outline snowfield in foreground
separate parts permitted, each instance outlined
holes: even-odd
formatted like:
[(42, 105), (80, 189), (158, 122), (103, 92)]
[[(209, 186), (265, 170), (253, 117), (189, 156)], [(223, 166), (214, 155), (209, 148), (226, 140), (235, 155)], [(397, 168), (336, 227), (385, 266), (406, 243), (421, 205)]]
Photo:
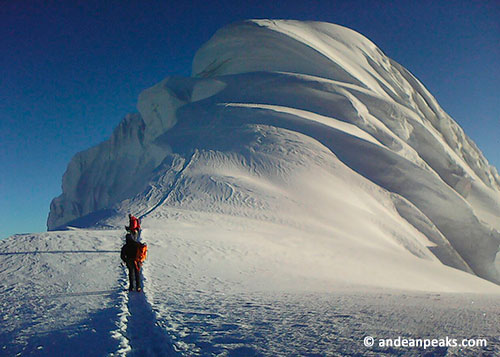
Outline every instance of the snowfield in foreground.
[[(416, 276), (412, 274), (412, 256), (407, 256), (408, 270), (390, 273), (393, 268), (390, 264), (373, 271), (367, 261), (366, 270), (355, 271), (357, 264), (346, 265), (346, 260), (329, 256), (328, 241), (318, 246), (307, 241), (312, 237), (280, 239), (282, 230), (293, 236), (295, 228), (266, 226), (225, 217), (211, 216), (173, 221), (162, 227), (145, 229), (143, 235), (149, 246), (149, 257), (143, 269), (145, 294), (125, 291), (128, 283), (124, 267), (120, 266), (119, 250), (123, 243), (123, 231), (79, 230), (61, 231), (32, 235), (15, 236), (0, 243), (1, 317), (0, 347), (2, 355), (76, 355), (97, 356), (192, 355), (267, 356), (298, 354), (303, 355), (420, 355), (424, 352), (432, 352), (439, 356), (468, 355), (494, 355), (500, 353), (499, 326), (500, 288), (493, 284), (435, 262)], [(404, 337), (409, 339), (428, 338), (485, 339), (488, 345), (474, 348), (444, 347), (415, 348), (365, 347), (362, 342), (366, 336), (382, 339)], [(371, 275), (382, 274), (388, 277), (386, 289), (371, 286)], [(393, 288), (405, 282), (413, 282), (413, 287), (422, 291)], [(214, 220), (231, 221), (221, 228)], [(361, 252), (360, 260), (367, 257)], [(296, 245), (302, 247), (299, 254)]]

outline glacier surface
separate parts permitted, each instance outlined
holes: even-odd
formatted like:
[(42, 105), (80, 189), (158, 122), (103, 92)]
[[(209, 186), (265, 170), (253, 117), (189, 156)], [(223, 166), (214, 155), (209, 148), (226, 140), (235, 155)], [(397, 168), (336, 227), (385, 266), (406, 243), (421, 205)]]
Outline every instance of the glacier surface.
[[(365, 37), (349, 29), (328, 23), (268, 20), (251, 20), (228, 26), (220, 30), (195, 54), (191, 78), (169, 77), (140, 94), (137, 106), (139, 113), (128, 114), (106, 142), (75, 155), (63, 178), (62, 195), (52, 201), (48, 222), (49, 231), (68, 226), (120, 227), (127, 212), (142, 216), (145, 226), (153, 228), (166, 222), (181, 224), (208, 224), (206, 230), (226, 229), (234, 219), (242, 219), (257, 226), (270, 224), (285, 228), (281, 238), (301, 249), (299, 237), (325, 248), (325, 255), (338, 263), (319, 270), (320, 279), (332, 274), (341, 280), (373, 285), (425, 289), (437, 270), (452, 267), (500, 284), (500, 278), (495, 261), (500, 241), (500, 177), (471, 140), (412, 74), (387, 56)], [(369, 280), (361, 273), (368, 270), (374, 273)], [(254, 231), (261, 237), (266, 237), (266, 231)]]
[[(500, 355), (499, 327), (500, 288), (498, 284), (499, 202), (499, 177), (478, 149), (413, 76), (361, 35), (338, 25), (312, 22), (253, 20), (223, 28), (196, 54), (191, 78), (169, 77), (140, 94), (137, 113), (128, 114), (107, 141), (73, 157), (63, 178), (63, 193), (52, 202), (47, 232), (13, 236), (0, 242), (0, 355), (170, 356), (383, 355)], [(126, 268), (119, 264), (128, 212), (142, 217), (142, 239), (148, 243), (148, 256), (142, 270), (144, 293), (129, 293)], [(411, 339), (481, 339), (483, 343), (465, 346), (395, 347), (378, 345), (379, 340), (399, 337)], [(363, 344), (370, 335), (377, 342), (373, 347)]]

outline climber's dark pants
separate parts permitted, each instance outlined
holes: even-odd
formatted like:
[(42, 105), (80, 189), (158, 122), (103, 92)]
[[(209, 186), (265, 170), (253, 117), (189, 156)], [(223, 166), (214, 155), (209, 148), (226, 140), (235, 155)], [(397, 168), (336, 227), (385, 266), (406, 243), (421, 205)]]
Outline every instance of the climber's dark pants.
[(137, 290), (138, 288), (142, 288), (141, 283), (140, 270), (136, 268), (135, 264), (133, 260), (128, 260), (126, 263), (128, 269), (129, 275), (129, 289), (132, 290)]

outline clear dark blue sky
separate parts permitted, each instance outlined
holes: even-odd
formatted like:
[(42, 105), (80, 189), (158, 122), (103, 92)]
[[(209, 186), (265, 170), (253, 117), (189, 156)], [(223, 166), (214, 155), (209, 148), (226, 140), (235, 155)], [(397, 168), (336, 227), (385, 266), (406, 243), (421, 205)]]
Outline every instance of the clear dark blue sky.
[(250, 18), (278, 18), (326, 21), (344, 25), (361, 33), (373, 41), (389, 56), (407, 68), (420, 79), (445, 109), (477, 144), (492, 164), (500, 169), (500, 74), (500, 1), (292, 1), (240, 1), (236, 0), (204, 1), (50, 1), (0, 0), (0, 238), (16, 233), (44, 231), (51, 199), (61, 193), (61, 178), (71, 157), (76, 153), (107, 139), (114, 128), (126, 113), (134, 111), (139, 92), (169, 75), (190, 75), (191, 62), (196, 50), (218, 29), (229, 23)]

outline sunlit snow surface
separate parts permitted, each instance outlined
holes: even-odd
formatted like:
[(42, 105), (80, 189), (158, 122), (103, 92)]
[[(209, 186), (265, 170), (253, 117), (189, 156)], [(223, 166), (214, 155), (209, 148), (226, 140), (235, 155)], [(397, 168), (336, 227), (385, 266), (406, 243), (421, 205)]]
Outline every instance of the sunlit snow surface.
[[(498, 288), (450, 268), (446, 276), (435, 278), (455, 281), (447, 287), (458, 290), (461, 284), (482, 293), (430, 292), (362, 286), (350, 283), (333, 273), (318, 277), (314, 270), (329, 263), (314, 264), (314, 260), (324, 260), (319, 249), (306, 243), (301, 255), (293, 247), (296, 242), (279, 241), (276, 229), (261, 227), (270, 233), (274, 247), (262, 251), (263, 239), (241, 245), (249, 237), (235, 226), (229, 231), (214, 235), (206, 231), (207, 227), (184, 224), (174, 228), (155, 231), (147, 229), (142, 233), (148, 237), (150, 254), (143, 270), (145, 293), (128, 293), (124, 268), (120, 267), (119, 252), (123, 237), (122, 231), (104, 231), (82, 230), (21, 236), (0, 243), (1, 252), (0, 355), (85, 355), (92, 356), (203, 355), (264, 356), (287, 355), (421, 355), (425, 352), (440, 356), (495, 355), (500, 352), (498, 331), (500, 302)], [(472, 348), (367, 348), (362, 343), (366, 336), (377, 338), (482, 338), (488, 342), (488, 346)], [(435, 274), (444, 274), (436, 267)]]
[[(362, 225), (423, 259), (439, 259), (442, 263), (496, 282), (500, 280), (494, 264), (500, 241), (500, 179), (495, 168), (491, 167), (477, 147), (441, 108), (432, 96), (409, 72), (387, 57), (370, 41), (354, 31), (332, 24), (310, 22), (257, 20), (239, 23), (222, 29), (195, 54), (192, 78), (168, 78), (141, 94), (138, 103), (139, 114), (128, 115), (107, 142), (74, 156), (63, 179), (63, 194), (52, 202), (48, 223), (50, 230), (69, 224), (81, 226), (100, 224), (115, 225), (117, 219), (131, 211), (146, 218), (159, 208), (177, 207), (197, 212), (220, 213), (270, 222), (309, 226), (332, 231), (366, 242), (372, 238), (367, 235), (360, 236), (357, 229)], [(386, 208), (385, 212), (366, 209), (366, 194)], [(346, 215), (340, 227), (338, 215)]]
[[(340, 355), (423, 354), (423, 349), (364, 348), (363, 337), (386, 338), (486, 338), (489, 345), (477, 349), (438, 348), (430, 351), (438, 355), (499, 354), (499, 281), (497, 255), (500, 239), (500, 178), (471, 140), (412, 75), (361, 35), (337, 25), (309, 22), (257, 20), (224, 27), (195, 54), (192, 78), (170, 77), (139, 95), (138, 113), (127, 115), (108, 141), (74, 156), (63, 178), (63, 193), (52, 202), (48, 225), (53, 232), (37, 235), (15, 236), (0, 243), (1, 324), (0, 341), (5, 354), (67, 354), (76, 351), (91, 355), (199, 355)], [(118, 256), (128, 212), (143, 218), (143, 238), (149, 245), (149, 257), (144, 267), (145, 295), (125, 293), (127, 278)], [(56, 231), (69, 225), (83, 229)]]

